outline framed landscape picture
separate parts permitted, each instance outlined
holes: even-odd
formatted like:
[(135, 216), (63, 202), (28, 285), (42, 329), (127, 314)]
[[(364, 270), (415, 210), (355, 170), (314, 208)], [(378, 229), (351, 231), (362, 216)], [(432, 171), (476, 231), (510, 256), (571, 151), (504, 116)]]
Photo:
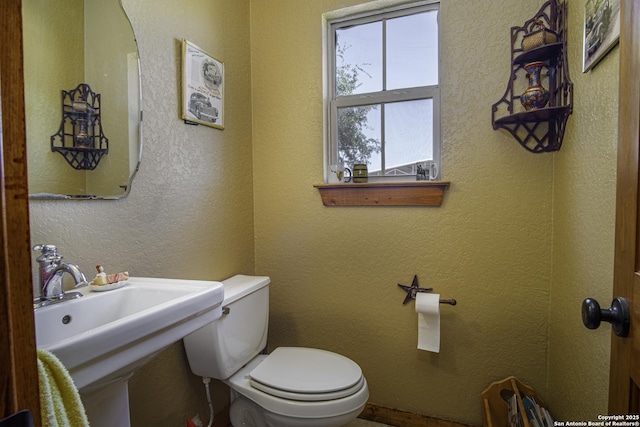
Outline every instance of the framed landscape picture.
[(182, 40), (182, 119), (186, 122), (201, 124), (224, 130), (224, 63), (214, 58), (187, 40)]

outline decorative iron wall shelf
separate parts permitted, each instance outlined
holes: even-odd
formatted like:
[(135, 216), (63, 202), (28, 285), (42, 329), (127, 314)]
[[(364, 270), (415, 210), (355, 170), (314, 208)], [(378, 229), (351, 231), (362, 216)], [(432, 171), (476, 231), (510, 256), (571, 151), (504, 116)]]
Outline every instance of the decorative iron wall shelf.
[(93, 170), (97, 167), (102, 156), (108, 153), (108, 140), (103, 133), (101, 118), (101, 95), (93, 92), (88, 84), (80, 84), (75, 89), (68, 91), (62, 90), (62, 118), (58, 132), (51, 136), (51, 151), (60, 153), (75, 170)]
[[(511, 69), (509, 81), (503, 97), (492, 106), (492, 124), (494, 129), (505, 129), (527, 150), (534, 153), (556, 151), (560, 149), (568, 117), (572, 112), (573, 96), (573, 85), (569, 77), (567, 61), (566, 42), (566, 4), (555, 0), (546, 1), (534, 17), (525, 22), (523, 26), (511, 28)], [(521, 96), (527, 89), (527, 76), (526, 65), (538, 61), (543, 62), (542, 86), (548, 88), (549, 101), (544, 107), (527, 110), (521, 106)], [(536, 47), (526, 46), (533, 36), (543, 41)]]

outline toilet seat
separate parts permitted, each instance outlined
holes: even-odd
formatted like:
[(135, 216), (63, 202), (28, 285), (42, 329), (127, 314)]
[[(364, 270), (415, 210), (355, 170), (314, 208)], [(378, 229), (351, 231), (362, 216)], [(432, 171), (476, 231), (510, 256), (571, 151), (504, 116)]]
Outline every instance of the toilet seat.
[(251, 382), (251, 386), (261, 391), (283, 399), (307, 402), (312, 402), (333, 400), (351, 396), (362, 388), (364, 384), (364, 378), (361, 378), (357, 384), (347, 389), (342, 390), (330, 393), (294, 393), (272, 388), (259, 383)]
[(251, 385), (251, 373), (270, 356), (266, 355), (258, 355), (228, 379), (222, 380), (235, 392), (251, 400), (268, 412), (288, 417), (313, 418), (321, 418), (341, 416), (355, 411), (359, 413), (367, 402), (369, 394), (366, 379), (362, 375), (362, 386), (352, 395), (338, 399), (315, 401), (303, 401), (300, 395), (293, 399), (278, 397), (267, 392), (262, 391)]
[(269, 394), (286, 399), (305, 401), (320, 401), (337, 399), (349, 396), (359, 391), (364, 382), (361, 369), (355, 362), (341, 355), (331, 352), (317, 349), (294, 347), (280, 347), (275, 350), (254, 369), (250, 373), (250, 386)]

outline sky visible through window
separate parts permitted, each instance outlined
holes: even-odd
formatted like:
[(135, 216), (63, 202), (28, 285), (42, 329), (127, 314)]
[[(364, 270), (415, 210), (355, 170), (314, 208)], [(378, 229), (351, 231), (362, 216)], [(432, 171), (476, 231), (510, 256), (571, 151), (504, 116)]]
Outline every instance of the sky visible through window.
[[(438, 42), (437, 11), (429, 11), (387, 20), (386, 38), (386, 88), (383, 84), (383, 28), (382, 21), (338, 29), (336, 33), (337, 43), (344, 51), (344, 64), (356, 65), (365, 71), (359, 73), (359, 86), (355, 89), (354, 94), (360, 94), (414, 87), (438, 85)], [(423, 100), (398, 102), (387, 104), (385, 112), (385, 166), (388, 171), (395, 166), (432, 159), (433, 121), (433, 101)], [(382, 140), (381, 107), (369, 111), (366, 136)], [(370, 173), (381, 169), (381, 153), (374, 153), (369, 161)], [(337, 66), (341, 65), (340, 59), (337, 59)]]

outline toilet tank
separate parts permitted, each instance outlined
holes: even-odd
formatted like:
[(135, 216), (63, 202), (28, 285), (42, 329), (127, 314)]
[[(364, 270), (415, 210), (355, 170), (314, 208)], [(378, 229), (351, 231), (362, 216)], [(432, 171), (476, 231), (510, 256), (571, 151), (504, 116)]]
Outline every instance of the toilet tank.
[(223, 314), (221, 318), (203, 327), (184, 338), (184, 344), (190, 366), (193, 373), (200, 376), (221, 379), (227, 379), (264, 349), (267, 341), (269, 309), (269, 288), (270, 278), (263, 276), (253, 276), (237, 275), (222, 282), (224, 291)]

